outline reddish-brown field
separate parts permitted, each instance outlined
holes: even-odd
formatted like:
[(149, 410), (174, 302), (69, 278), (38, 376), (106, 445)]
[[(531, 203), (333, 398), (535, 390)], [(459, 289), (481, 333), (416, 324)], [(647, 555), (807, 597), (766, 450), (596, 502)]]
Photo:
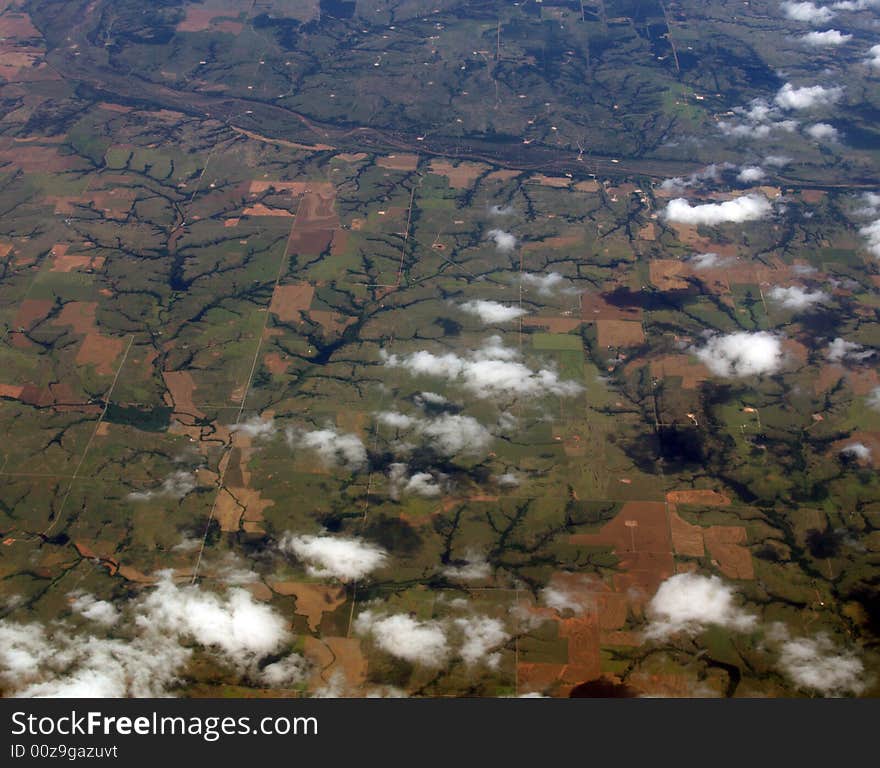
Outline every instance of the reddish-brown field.
[(616, 347), (639, 346), (645, 342), (644, 330), (641, 323), (637, 321), (609, 319), (601, 319), (596, 322), (598, 343), (604, 347)]
[(275, 286), (270, 306), (270, 311), (276, 315), (284, 322), (295, 322), (300, 320), (303, 312), (310, 307), (314, 294), (314, 286), (306, 282)]

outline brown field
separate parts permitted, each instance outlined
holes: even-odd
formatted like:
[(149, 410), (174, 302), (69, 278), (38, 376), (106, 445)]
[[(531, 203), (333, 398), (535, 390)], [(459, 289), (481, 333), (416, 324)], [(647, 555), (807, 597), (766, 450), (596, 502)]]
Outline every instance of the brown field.
[(314, 294), (314, 286), (306, 282), (291, 284), (279, 285), (275, 288), (270, 305), (270, 311), (276, 315), (284, 322), (295, 322), (301, 320), (303, 311), (307, 310), (311, 304)]
[(274, 375), (281, 375), (285, 373), (290, 364), (290, 363), (283, 358), (280, 353), (272, 352), (265, 355), (263, 359), (264, 364), (267, 370)]
[(674, 550), (677, 554), (692, 557), (703, 557), (705, 553), (705, 548), (703, 536), (703, 530), (701, 526), (691, 524), (681, 518), (674, 507), (669, 505), (671, 535)]
[(63, 326), (70, 326), (76, 334), (83, 335), (89, 334), (95, 332), (95, 315), (97, 307), (97, 302), (82, 302), (72, 301), (64, 305), (59, 315), (53, 322), (54, 325)]
[(628, 320), (600, 319), (596, 321), (598, 342), (602, 347), (616, 347), (637, 346), (645, 343), (645, 336), (641, 322)]
[[(232, 130), (255, 141), (303, 151), (333, 151), (335, 147), (325, 144), (306, 144), (270, 137), (264, 136), (258, 133), (247, 130), (237, 126), (230, 126)], [(219, 24), (216, 28), (220, 31), (232, 31), (224, 28)], [(225, 25), (230, 22), (224, 22)], [(239, 32), (233, 32), (234, 35)]]
[(75, 168), (77, 164), (76, 155), (60, 156), (57, 147), (38, 144), (26, 144), (14, 143), (7, 140), (0, 142), (0, 160), (20, 169), (26, 173), (57, 173)]
[(454, 189), (468, 189), (489, 168), (481, 163), (460, 162), (456, 165), (446, 160), (434, 159), (430, 165), (430, 172), (437, 175), (445, 176), (448, 180), (450, 187)]
[(546, 316), (532, 316), (523, 318), (522, 323), (524, 327), (538, 327), (543, 328), (552, 333), (568, 333), (580, 327), (583, 321), (579, 318)]
[(516, 178), (521, 175), (522, 171), (503, 169), (494, 171), (488, 174), (486, 178), (487, 181), (508, 181)]
[(288, 244), (289, 253), (308, 255), (318, 255), (324, 253), (331, 246), (336, 231), (331, 229), (302, 230), (297, 224), (291, 233)]
[(419, 156), (415, 154), (393, 154), (395, 155), (381, 156), (376, 158), (376, 165), (383, 168), (399, 171), (414, 171), (418, 168)]
[(533, 663), (519, 662), (517, 666), (517, 675), (519, 691), (523, 693), (532, 692), (541, 693), (552, 690), (562, 675), (566, 665), (559, 663)]
[(604, 525), (598, 534), (575, 534), (569, 537), (570, 544), (589, 546), (610, 546), (619, 559), (619, 571), (614, 578), (616, 591), (623, 593), (634, 588), (633, 601), (640, 603), (654, 594), (660, 583), (674, 573), (671, 538), (667, 519), (665, 502), (644, 501), (640, 502), (627, 502), (616, 517)]
[(297, 215), (297, 227), (307, 227), (313, 229), (336, 229), (339, 225), (339, 220), (335, 210), (336, 190), (332, 185), (326, 184), (314, 185), (305, 191)]
[(314, 632), (318, 631), (323, 613), (333, 611), (345, 602), (346, 597), (344, 586), (330, 586), (301, 582), (269, 582), (270, 588), (278, 594), (296, 597), (295, 613), (307, 617), (309, 628)]
[[(238, 10), (234, 8), (227, 9), (215, 8), (202, 8), (190, 6), (186, 11), (186, 16), (177, 26), (177, 32), (196, 32), (210, 30), (239, 34), (243, 28), (242, 22), (233, 20), (238, 14)], [(217, 18), (223, 16), (234, 17), (223, 19)], [(215, 23), (213, 19), (218, 19)]]
[(726, 495), (709, 489), (692, 489), (688, 490), (671, 491), (666, 494), (667, 501), (671, 504), (696, 504), (704, 506), (728, 506), (732, 503), (730, 498)]
[(686, 290), (690, 284), (683, 278), (690, 275), (690, 266), (680, 260), (666, 259), (653, 259), (649, 265), (649, 278), (651, 283), (660, 290)]
[(823, 190), (815, 189), (801, 189), (800, 194), (802, 200), (809, 204), (816, 204), (821, 202), (825, 198), (827, 193)]
[(598, 192), (601, 188), (599, 182), (592, 180), (588, 181), (581, 181), (574, 185), (574, 189), (578, 191), (592, 193)]
[(76, 355), (76, 364), (83, 365), (93, 364), (97, 372), (103, 375), (113, 375), (115, 371), (114, 363), (123, 350), (125, 345), (122, 339), (104, 336), (96, 332), (87, 333)]
[(568, 188), (572, 183), (572, 179), (565, 177), (548, 176), (543, 174), (534, 174), (527, 180), (531, 183), (535, 183), (554, 188)]
[(13, 249), (13, 247), (11, 243), (0, 242), (0, 259), (4, 259), (9, 256)]
[(649, 222), (640, 228), (638, 235), (639, 239), (647, 241), (656, 241), (657, 229), (655, 223)]
[(718, 567), (722, 574), (733, 579), (753, 579), (755, 575), (750, 551), (745, 545), (747, 541), (747, 534), (745, 528), (740, 526), (711, 526), (703, 530), (703, 538), (710, 555), (717, 563)]
[(696, 389), (700, 382), (710, 379), (710, 372), (702, 362), (692, 362), (688, 355), (669, 355), (650, 361), (650, 367), (651, 375), (658, 378), (682, 377), (682, 387), (686, 389)]
[(53, 301), (48, 299), (25, 299), (20, 304), (17, 312), (13, 321), (13, 325), (16, 329), (20, 328), (29, 329), (33, 327), (37, 321), (45, 319), (54, 305)]
[(367, 681), (368, 663), (362, 651), (360, 639), (328, 636), (319, 638), (309, 636), (305, 638), (304, 653), (315, 669), (309, 684), (310, 689), (314, 691), (332, 683), (340, 674), (344, 682), (344, 695), (356, 694)]
[(559, 636), (567, 638), (568, 642), (568, 662), (564, 668), (560, 677), (563, 682), (572, 686), (587, 681), (595, 679), (601, 675), (601, 660), (598, 622), (591, 616), (559, 619)]
[(524, 243), (521, 248), (522, 252), (527, 252), (544, 248), (559, 249), (571, 248), (582, 244), (583, 238), (579, 232), (575, 231), (567, 234), (546, 238), (541, 240), (531, 241)]
[(354, 163), (362, 161), (368, 158), (368, 154), (361, 152), (356, 153), (342, 153), (335, 155), (334, 159), (337, 159), (343, 162), (350, 163)]
[(609, 303), (598, 293), (587, 291), (582, 294), (581, 301), (581, 313), (584, 321), (590, 323), (600, 320), (619, 320), (642, 321), (642, 309), (635, 307), (619, 307)]
[(168, 392), (166, 398), (168, 405), (173, 407), (175, 415), (183, 414), (201, 419), (205, 418), (205, 414), (200, 411), (194, 403), (193, 395), (197, 387), (189, 371), (164, 371), (162, 375)]
[(282, 208), (274, 208), (261, 203), (257, 203), (243, 209), (241, 213), (241, 217), (284, 217), (293, 218), (295, 213), (289, 210)]
[(18, 385), (0, 384), (0, 398), (19, 399), (24, 391), (24, 386)]
[(69, 245), (65, 244), (57, 244), (52, 250), (51, 254), (53, 258), (52, 265), (50, 271), (57, 272), (68, 273), (81, 268), (97, 270), (102, 269), (105, 259), (103, 256), (94, 256), (87, 254), (68, 254)]
[(875, 388), (880, 385), (880, 376), (875, 368), (855, 369), (849, 369), (837, 364), (826, 364), (821, 367), (818, 375), (812, 384), (816, 394), (821, 394), (833, 388), (844, 377), (855, 395), (866, 396)]
[(41, 34), (33, 25), (30, 18), (27, 14), (6, 11), (0, 18), (0, 39), (5, 38), (10, 38), (19, 41), (31, 38), (42, 38)]

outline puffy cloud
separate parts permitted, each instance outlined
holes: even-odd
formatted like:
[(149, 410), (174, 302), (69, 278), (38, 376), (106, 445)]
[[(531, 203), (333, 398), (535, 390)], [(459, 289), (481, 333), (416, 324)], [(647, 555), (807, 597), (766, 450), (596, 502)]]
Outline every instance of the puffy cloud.
[(498, 251), (504, 253), (509, 253), (516, 247), (517, 241), (516, 237), (512, 234), (503, 230), (495, 228), (488, 231), (487, 235), (489, 239), (494, 241)]
[(428, 667), (441, 667), (447, 659), (450, 651), (445, 631), (440, 623), (433, 621), (419, 621), (407, 615), (400, 614), (381, 617), (371, 610), (361, 612), (354, 624), (354, 630), (357, 634), (370, 636), (379, 648), (399, 658)]
[(818, 6), (812, 2), (782, 2), (781, 7), (787, 18), (797, 21), (806, 22), (812, 24), (819, 24), (826, 23), (835, 15), (833, 11), (826, 7)]
[(805, 129), (805, 134), (816, 141), (825, 142), (836, 142), (839, 138), (839, 132), (835, 127), (827, 123), (820, 122), (809, 126)]
[(303, 658), (295, 654), (291, 654), (263, 667), (255, 677), (259, 682), (271, 688), (288, 688), (296, 686), (304, 680), (309, 670), (309, 666)]
[(865, 62), (874, 67), (880, 68), (880, 43), (871, 47), (868, 52), (868, 58)]
[(831, 5), (831, 8), (835, 10), (852, 11), (864, 10), (880, 6), (880, 0), (841, 0), (840, 2), (836, 2)]
[(305, 562), (310, 575), (319, 578), (334, 578), (344, 582), (360, 580), (373, 571), (384, 565), (387, 559), (387, 552), (379, 546), (358, 538), (323, 535), (295, 535), (288, 532), (280, 541), (279, 548), (294, 555), (300, 560)]
[(293, 427), (288, 427), (285, 433), (287, 441), (291, 448), (312, 450), (317, 453), (326, 466), (342, 465), (353, 471), (363, 468), (367, 462), (367, 456), (366, 449), (359, 437), (350, 433), (341, 433), (331, 427), (310, 431), (306, 431)]
[(582, 613), (585, 607), (583, 599), (566, 588), (565, 584), (550, 584), (541, 590), (541, 598), (546, 605), (560, 613), (568, 611), (578, 614)]
[(750, 194), (719, 203), (710, 203), (692, 206), (685, 198), (677, 198), (670, 201), (663, 214), (668, 221), (688, 224), (707, 225), (715, 225), (727, 222), (738, 223), (765, 218), (772, 212), (772, 207), (766, 198), (760, 195)]
[(697, 270), (701, 270), (726, 266), (734, 262), (735, 259), (728, 257), (723, 257), (716, 253), (711, 252), (696, 254), (688, 258), (688, 262)]
[[(200, 645), (217, 656), (220, 661), (233, 664), (239, 672), (255, 678), (260, 660), (283, 651), (290, 639), (284, 619), (268, 606), (257, 603), (249, 592), (235, 588), (222, 593), (207, 592), (195, 585), (180, 587), (173, 583), (169, 573), (162, 572), (156, 586), (129, 603), (125, 612), (112, 626), (129, 637), (100, 637), (89, 634), (75, 634), (62, 624), (49, 625), (0, 622), (0, 676), (13, 695), (23, 697), (159, 697), (171, 693), (190, 658), (192, 644)], [(79, 613), (93, 612), (109, 628), (110, 611), (99, 602), (77, 595)], [(304, 664), (297, 656), (286, 663)]]
[(765, 98), (756, 98), (751, 101), (747, 107), (737, 107), (732, 111), (746, 122), (737, 124), (729, 121), (719, 121), (718, 126), (723, 134), (737, 138), (757, 139), (766, 138), (775, 130), (781, 130), (787, 132), (794, 132), (798, 126), (798, 121), (784, 118), (782, 111), (778, 107), (771, 105)]
[(876, 258), (880, 259), (880, 219), (859, 229), (860, 234), (867, 239), (867, 248)]
[(502, 487), (507, 488), (511, 488), (518, 487), (521, 483), (519, 476), (512, 472), (508, 472), (498, 475), (495, 479), (497, 484)]
[(71, 609), (85, 618), (101, 625), (109, 627), (117, 623), (120, 617), (118, 609), (110, 602), (99, 600), (89, 593), (72, 593), (71, 598)]
[(783, 359), (783, 352), (780, 339), (775, 335), (763, 331), (754, 333), (744, 332), (736, 332), (731, 334), (714, 336), (709, 339), (705, 346), (695, 351), (696, 355), (715, 375), (729, 377), (743, 377), (772, 373), (780, 369)]
[(439, 472), (437, 477), (428, 472), (418, 472), (409, 477), (409, 466), (405, 463), (397, 462), (390, 465), (389, 470), (389, 476), (390, 494), (393, 499), (397, 499), (402, 495), (414, 494), (428, 498), (438, 497), (444, 491), (440, 483), (446, 476)]
[(501, 337), (492, 335), (480, 349), (461, 356), (450, 352), (439, 355), (424, 350), (404, 356), (390, 355), (383, 350), (381, 354), (386, 365), (406, 369), (411, 375), (441, 377), (460, 384), (478, 397), (485, 398), (499, 397), (536, 396), (551, 394), (559, 396), (572, 396), (582, 392), (582, 386), (573, 381), (561, 380), (555, 370), (544, 368), (534, 371), (518, 360), (519, 351), (503, 346)]
[(521, 275), (521, 280), (524, 285), (536, 288), (539, 294), (545, 296), (553, 295), (556, 291), (569, 287), (569, 281), (564, 276), (557, 272), (551, 272), (545, 275), (523, 272)]
[(811, 291), (795, 286), (786, 287), (776, 286), (769, 291), (767, 295), (771, 299), (780, 303), (782, 307), (789, 309), (798, 310), (806, 309), (816, 304), (827, 302), (830, 298), (828, 294), (822, 291)]
[(730, 163), (723, 163), (721, 164), (710, 164), (703, 169), (695, 172), (686, 177), (674, 177), (666, 179), (660, 184), (660, 189), (666, 192), (679, 193), (694, 187), (702, 187), (708, 182), (717, 182), (720, 178), (722, 172), (737, 167)]
[(784, 167), (792, 162), (792, 158), (782, 155), (768, 155), (763, 160), (764, 164), (774, 167)]
[(738, 182), (747, 183), (754, 183), (763, 180), (766, 176), (764, 169), (759, 166), (743, 166), (737, 175)]
[(880, 411), (880, 387), (876, 387), (871, 391), (867, 397), (866, 402), (867, 405), (874, 410)]
[(824, 695), (860, 694), (866, 689), (864, 664), (854, 653), (837, 649), (834, 644), (827, 635), (821, 634), (814, 638), (789, 639), (781, 645), (779, 663), (781, 668), (799, 687), (817, 691)]
[(160, 580), (155, 588), (144, 596), (140, 612), (135, 621), (142, 629), (193, 640), (203, 646), (221, 651), (223, 656), (241, 669), (245, 669), (261, 658), (278, 650), (289, 637), (285, 620), (270, 607), (256, 602), (249, 591), (239, 588), (229, 589), (225, 595), (207, 592), (196, 586), (177, 587), (167, 576)]
[(835, 29), (830, 29), (822, 32), (814, 31), (807, 33), (800, 38), (806, 44), (819, 47), (832, 46), (839, 46), (851, 40), (852, 34), (844, 34)]
[(843, 90), (840, 86), (827, 88), (821, 85), (807, 86), (796, 88), (790, 83), (785, 83), (776, 94), (774, 101), (780, 108), (788, 110), (802, 110), (831, 105), (839, 101), (843, 94)]
[(472, 417), (464, 415), (446, 413), (430, 419), (413, 417), (393, 411), (378, 413), (377, 420), (381, 423), (402, 431), (413, 431), (427, 439), (429, 447), (442, 454), (451, 456), (460, 453), (480, 453), (488, 447), (492, 440), (490, 431)]
[(468, 581), (482, 580), (488, 578), (492, 572), (492, 568), (483, 555), (472, 550), (468, 550), (465, 554), (463, 563), (459, 565), (454, 565), (448, 566), (442, 570), (443, 575), (453, 580)]
[(874, 350), (865, 350), (860, 344), (848, 341), (840, 337), (836, 337), (833, 341), (829, 343), (826, 353), (827, 359), (832, 362), (842, 362), (847, 361), (860, 362), (873, 356)]
[(853, 442), (841, 448), (840, 453), (842, 455), (851, 456), (861, 461), (870, 461), (872, 453), (870, 448), (863, 443), (859, 442)]
[(437, 407), (445, 405), (448, 403), (448, 399), (440, 394), (428, 391), (423, 391), (416, 397), (418, 404), (423, 406), (425, 405)]
[(469, 314), (477, 316), (481, 321), (487, 324), (496, 324), (508, 322), (527, 314), (527, 311), (519, 307), (502, 304), (494, 301), (480, 300), (471, 300), (460, 305), (460, 309)]
[(757, 617), (744, 611), (734, 600), (735, 591), (715, 576), (708, 577), (693, 573), (683, 573), (672, 576), (663, 582), (650, 602), (647, 612), (651, 620), (645, 636), (654, 639), (662, 639), (681, 632), (695, 635), (711, 625), (721, 626), (732, 630), (747, 631), (755, 626)]
[(166, 477), (158, 488), (152, 490), (128, 493), (128, 499), (135, 501), (147, 501), (157, 498), (168, 498), (181, 499), (192, 491), (197, 486), (195, 475), (190, 471), (177, 470)]
[(458, 653), (468, 665), (475, 665), (485, 659), (488, 665), (493, 668), (497, 666), (500, 659), (500, 655), (488, 653), (506, 642), (510, 636), (506, 631), (502, 622), (497, 619), (484, 616), (457, 617), (453, 624), (463, 633), (464, 638)]
[(238, 432), (250, 438), (264, 438), (271, 437), (277, 431), (274, 422), (273, 418), (264, 419), (256, 415), (244, 421), (230, 426), (229, 428), (231, 432)]

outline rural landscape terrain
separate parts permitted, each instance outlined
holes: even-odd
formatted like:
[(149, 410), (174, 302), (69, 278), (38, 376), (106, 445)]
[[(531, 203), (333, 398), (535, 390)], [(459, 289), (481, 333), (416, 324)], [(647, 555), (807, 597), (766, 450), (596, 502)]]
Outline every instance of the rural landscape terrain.
[(823, 697), (880, 695), (880, 1), (850, 0), (832, 3), (714, 0), (0, 0), (0, 694), (5, 696), (358, 697)]

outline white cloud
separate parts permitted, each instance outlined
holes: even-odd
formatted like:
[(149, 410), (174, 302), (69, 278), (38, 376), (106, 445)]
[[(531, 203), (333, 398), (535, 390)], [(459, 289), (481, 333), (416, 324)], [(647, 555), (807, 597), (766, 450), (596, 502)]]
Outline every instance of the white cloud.
[(396, 462), (389, 466), (389, 482), (391, 498), (397, 499), (402, 495), (413, 494), (428, 498), (433, 498), (442, 494), (443, 488), (440, 483), (445, 479), (445, 475), (438, 473), (436, 477), (428, 472), (418, 472), (408, 476), (409, 468), (406, 463)]
[(444, 405), (448, 403), (448, 399), (444, 396), (440, 394), (428, 391), (423, 391), (416, 397), (417, 401), (420, 400), (419, 405), (440, 406)]
[(782, 2), (781, 6), (787, 18), (797, 21), (806, 22), (812, 24), (819, 24), (826, 23), (835, 15), (833, 11), (826, 7), (818, 6), (811, 2)]
[(685, 198), (677, 198), (670, 201), (663, 214), (668, 221), (709, 226), (729, 222), (737, 223), (764, 218), (772, 212), (772, 207), (764, 196), (753, 194), (749, 194), (719, 203), (710, 203), (692, 206)]
[(842, 1), (833, 3), (830, 7), (835, 10), (851, 11), (864, 10), (880, 6), (880, 0), (840, 0)]
[(264, 419), (259, 416), (255, 415), (245, 421), (229, 426), (230, 432), (240, 432), (244, 435), (250, 438), (265, 438), (270, 437), (275, 434), (276, 430), (273, 418)]
[(320, 430), (306, 431), (293, 427), (288, 427), (285, 433), (287, 441), (291, 448), (307, 449), (315, 451), (326, 466), (342, 465), (353, 471), (363, 468), (367, 462), (367, 455), (365, 447), (358, 436), (350, 433), (340, 433), (335, 428), (329, 427)]
[(867, 397), (866, 402), (867, 406), (874, 410), (880, 411), (880, 387), (876, 387), (871, 391)]
[(853, 442), (841, 448), (840, 453), (842, 455), (852, 456), (861, 461), (870, 461), (872, 453), (870, 448), (863, 443), (859, 442)]
[(153, 490), (129, 493), (127, 498), (133, 501), (146, 501), (156, 498), (168, 498), (181, 499), (192, 491), (197, 486), (195, 475), (191, 472), (179, 470), (168, 475), (159, 487)]
[(867, 248), (876, 258), (880, 259), (880, 219), (859, 229), (860, 234), (867, 239)]
[(428, 667), (438, 667), (444, 664), (449, 654), (449, 647), (444, 628), (436, 621), (419, 621), (403, 614), (381, 617), (371, 610), (361, 612), (354, 624), (354, 630), (357, 634), (370, 636), (379, 648), (399, 658)]
[(527, 314), (527, 311), (519, 307), (499, 303), (494, 301), (478, 300), (471, 300), (460, 305), (460, 309), (469, 314), (477, 316), (481, 321), (487, 324), (496, 324), (508, 322)]
[(443, 575), (454, 580), (467, 581), (482, 580), (488, 578), (492, 572), (492, 568), (483, 555), (472, 550), (468, 550), (465, 554), (464, 559), (464, 563), (460, 565), (448, 566), (442, 570)]
[(491, 336), (480, 349), (461, 355), (449, 352), (439, 355), (424, 350), (401, 357), (382, 351), (382, 358), (387, 366), (405, 368), (411, 375), (441, 377), (460, 384), (478, 397), (489, 398), (500, 396), (538, 396), (546, 394), (561, 396), (573, 396), (583, 391), (581, 385), (573, 381), (561, 380), (555, 370), (544, 368), (534, 371), (518, 360), (519, 354), (517, 350), (503, 346), (501, 336)]
[(782, 307), (788, 309), (799, 310), (808, 308), (816, 304), (827, 302), (830, 298), (828, 294), (822, 291), (811, 291), (795, 286), (785, 287), (777, 286), (768, 291), (767, 296), (771, 299), (780, 303)]
[(699, 171), (692, 173), (686, 177), (674, 177), (666, 179), (660, 184), (660, 189), (666, 192), (680, 193), (691, 188), (704, 186), (706, 182), (717, 182), (720, 178), (723, 171), (735, 168), (733, 164), (727, 162), (719, 164), (711, 164)]
[(324, 535), (296, 535), (288, 533), (280, 540), (279, 549), (294, 554), (298, 559), (306, 563), (308, 573), (317, 578), (334, 578), (344, 582), (361, 580), (371, 572), (384, 565), (387, 559), (387, 552), (379, 546), (358, 538)]
[(272, 688), (291, 688), (301, 683), (306, 677), (309, 667), (306, 661), (298, 655), (291, 654), (267, 665), (260, 670), (256, 678), (261, 683)]
[(582, 614), (585, 608), (584, 601), (577, 595), (569, 590), (563, 584), (550, 584), (541, 590), (541, 598), (546, 605), (560, 613), (567, 611), (571, 611), (576, 614)]
[(564, 276), (557, 272), (551, 272), (545, 275), (523, 272), (521, 275), (521, 280), (524, 285), (535, 287), (540, 295), (547, 296), (554, 294), (557, 290), (565, 288), (569, 285), (569, 281)]
[(494, 241), (498, 251), (504, 253), (510, 252), (516, 247), (517, 241), (516, 237), (512, 234), (503, 230), (495, 228), (488, 231), (487, 235), (489, 239)]
[(753, 183), (761, 181), (766, 177), (766, 172), (759, 166), (743, 166), (737, 176), (738, 181), (745, 183)]
[(839, 140), (839, 132), (835, 127), (827, 123), (820, 122), (809, 126), (805, 129), (805, 133), (811, 138), (817, 141), (823, 142), (835, 142)]
[(768, 155), (763, 160), (764, 164), (774, 167), (784, 167), (792, 162), (792, 158), (782, 155)]
[(814, 638), (805, 638), (788, 640), (781, 645), (779, 662), (782, 669), (799, 687), (817, 691), (824, 695), (860, 694), (866, 689), (864, 664), (854, 653), (838, 650), (830, 639), (823, 633)]
[(822, 32), (814, 31), (807, 33), (800, 38), (806, 44), (819, 47), (830, 46), (838, 46), (844, 44), (852, 39), (852, 34), (844, 34), (835, 29), (830, 29)]
[(783, 352), (780, 339), (775, 335), (763, 331), (754, 333), (744, 332), (736, 332), (731, 334), (712, 336), (703, 348), (695, 350), (695, 354), (715, 375), (727, 377), (744, 377), (772, 373), (780, 369), (783, 359)]
[(428, 446), (439, 453), (450, 456), (460, 453), (470, 453), (477, 454), (485, 450), (492, 441), (492, 435), (489, 430), (472, 417), (464, 415), (446, 413), (433, 418), (418, 418), (392, 411), (378, 413), (377, 420), (381, 423), (402, 431), (412, 431), (423, 437), (428, 439)]
[(711, 624), (738, 631), (748, 631), (756, 625), (756, 617), (748, 613), (736, 604), (734, 589), (726, 585), (716, 576), (707, 577), (692, 573), (683, 573), (672, 576), (663, 582), (650, 602), (647, 612), (651, 622), (646, 633), (647, 638), (662, 639), (679, 632), (697, 634)]
[(511, 488), (518, 487), (521, 481), (518, 475), (512, 472), (508, 472), (497, 476), (495, 479), (498, 485), (505, 488)]
[(98, 624), (109, 627), (117, 623), (120, 617), (120, 611), (110, 602), (99, 600), (89, 593), (71, 593), (71, 609), (85, 618)]
[(842, 362), (847, 361), (860, 362), (873, 356), (874, 350), (865, 350), (860, 344), (848, 341), (840, 337), (836, 337), (833, 341), (829, 343), (826, 353), (827, 359), (832, 362)]
[(843, 94), (843, 90), (840, 86), (827, 88), (821, 85), (807, 86), (796, 88), (790, 83), (785, 83), (776, 94), (774, 101), (776, 105), (787, 110), (802, 110), (831, 105), (839, 101)]
[[(157, 697), (170, 695), (192, 654), (190, 645), (197, 644), (217, 656), (220, 661), (234, 665), (239, 673), (254, 677), (260, 659), (283, 650), (290, 640), (286, 621), (269, 606), (258, 604), (247, 590), (233, 589), (220, 593), (208, 592), (195, 585), (180, 587), (173, 583), (169, 572), (159, 573), (156, 586), (127, 604), (125, 614), (111, 626), (128, 637), (108, 637), (74, 633), (64, 624), (41, 625), (0, 622), (0, 675), (12, 695), (20, 697)], [(107, 630), (112, 613), (98, 601), (81, 600), (79, 607), (84, 614), (96, 609)]]
[(724, 267), (735, 262), (735, 259), (730, 257), (723, 257), (716, 253), (711, 252), (696, 254), (688, 258), (688, 262), (693, 265), (694, 269), (699, 270)]
[(874, 67), (880, 68), (880, 43), (871, 47), (868, 52), (869, 56), (865, 62)]
[(480, 616), (455, 618), (454, 625), (465, 635), (459, 651), (461, 657), (468, 665), (475, 665), (485, 660), (490, 667), (495, 668), (500, 660), (500, 655), (488, 653), (505, 643), (510, 637), (506, 631), (502, 622), (494, 618)]

